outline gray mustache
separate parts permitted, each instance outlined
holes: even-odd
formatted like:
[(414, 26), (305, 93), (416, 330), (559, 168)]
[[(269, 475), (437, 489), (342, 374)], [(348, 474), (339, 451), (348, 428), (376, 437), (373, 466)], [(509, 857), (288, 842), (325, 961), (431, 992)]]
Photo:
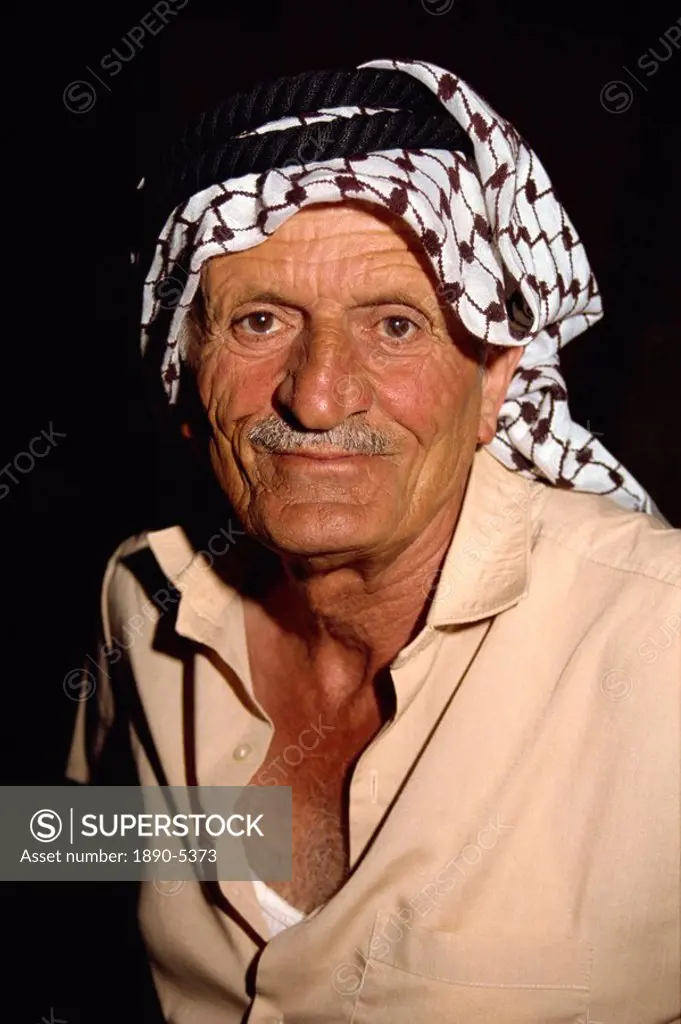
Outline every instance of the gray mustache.
[(251, 428), (247, 434), (248, 439), (254, 446), (272, 453), (283, 453), (304, 450), (325, 449), (352, 454), (375, 455), (384, 455), (395, 454), (398, 450), (398, 444), (393, 435), (375, 428), (348, 420), (336, 425), (328, 431), (298, 431), (288, 425), (284, 420), (275, 416), (262, 421)]

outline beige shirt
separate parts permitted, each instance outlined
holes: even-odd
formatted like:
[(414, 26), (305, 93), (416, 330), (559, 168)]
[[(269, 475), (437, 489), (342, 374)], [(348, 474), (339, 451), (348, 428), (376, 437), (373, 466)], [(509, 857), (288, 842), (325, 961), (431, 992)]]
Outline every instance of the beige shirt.
[[(349, 793), (350, 879), (324, 907), (270, 940), (251, 883), (219, 883), (210, 901), (189, 881), (172, 894), (143, 882), (139, 917), (167, 1024), (331, 1024), (473, 1024), (662, 1024), (681, 1020), (679, 903), (681, 534), (642, 514), (622, 511), (608, 499), (555, 489), (510, 473), (482, 449), (476, 456), (459, 520), (423, 630), (390, 666), (398, 709), (355, 765)], [(313, 721), (275, 765), (265, 763), (273, 727), (253, 697), (239, 584), (247, 577), (249, 543), (236, 524), (222, 524), (199, 555), (176, 526), (124, 542), (109, 562), (103, 589), (103, 628), (110, 655), (92, 699), (81, 704), (68, 774), (95, 782), (110, 760), (104, 737), (128, 738), (141, 784), (243, 785), (255, 774), (261, 783), (286, 785), (294, 767), (332, 731), (334, 722)], [(122, 761), (106, 775), (107, 782), (126, 781)], [(432, 579), (414, 579), (426, 596)]]

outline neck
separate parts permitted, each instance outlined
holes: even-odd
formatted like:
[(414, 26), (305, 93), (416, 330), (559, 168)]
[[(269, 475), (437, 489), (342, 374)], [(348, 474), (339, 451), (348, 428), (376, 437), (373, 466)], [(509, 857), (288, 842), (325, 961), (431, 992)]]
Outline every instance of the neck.
[(257, 601), (274, 630), (275, 640), (294, 648), (295, 660), (308, 687), (311, 682), (318, 695), (336, 703), (348, 699), (366, 684), (370, 684), (420, 630), (425, 622), (431, 594), (437, 582), (438, 572), (449, 548), (462, 502), (460, 495), (441, 508), (425, 529), (398, 549), (383, 557), (359, 558), (343, 564), (320, 564), (311, 559), (295, 560), (281, 556), (273, 557), (263, 579)]

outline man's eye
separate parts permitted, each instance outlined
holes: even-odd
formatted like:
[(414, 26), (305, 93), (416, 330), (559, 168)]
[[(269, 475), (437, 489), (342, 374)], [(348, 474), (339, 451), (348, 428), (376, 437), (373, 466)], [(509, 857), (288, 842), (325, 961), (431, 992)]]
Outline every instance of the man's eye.
[(384, 333), (392, 340), (401, 340), (408, 337), (420, 328), (409, 318), (401, 316), (392, 316), (383, 319), (381, 322)]
[(266, 311), (258, 311), (244, 316), (236, 322), (238, 326), (244, 327), (249, 333), (260, 334), (270, 334), (278, 321), (273, 313)]

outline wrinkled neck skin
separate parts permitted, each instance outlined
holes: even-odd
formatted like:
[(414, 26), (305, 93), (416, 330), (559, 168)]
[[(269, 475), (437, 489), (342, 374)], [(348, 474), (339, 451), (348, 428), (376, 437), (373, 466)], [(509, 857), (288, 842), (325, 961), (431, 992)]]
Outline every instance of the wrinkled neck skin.
[(257, 591), (249, 596), (247, 618), (257, 636), (262, 634), (263, 618), (267, 620), (267, 635), (275, 636), (275, 645), (283, 644), (295, 653), (295, 661), (307, 686), (317, 690), (319, 705), (341, 706), (374, 681), (423, 627), (439, 571), (451, 543), (465, 491), (465, 478), (457, 493), (440, 508), (425, 530), (398, 548), (386, 551), (383, 556), (354, 553), (300, 557), (261, 548)]

